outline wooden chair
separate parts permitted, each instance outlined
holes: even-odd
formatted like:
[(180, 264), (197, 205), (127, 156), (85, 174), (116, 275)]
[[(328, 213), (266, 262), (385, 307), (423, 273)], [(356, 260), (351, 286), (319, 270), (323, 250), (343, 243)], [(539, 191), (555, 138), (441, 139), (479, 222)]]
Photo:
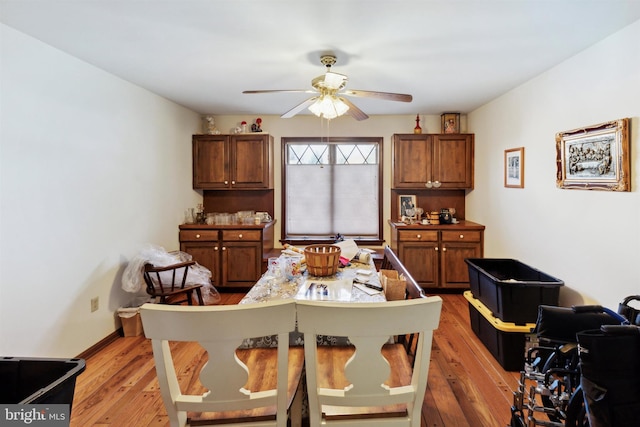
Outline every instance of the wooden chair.
[(151, 296), (158, 299), (161, 304), (179, 304), (186, 302), (192, 306), (192, 295), (195, 290), (199, 305), (204, 305), (201, 288), (205, 285), (197, 284), (186, 285), (187, 276), (189, 267), (195, 264), (195, 261), (189, 261), (162, 267), (157, 267), (149, 263), (144, 264), (143, 276), (145, 281), (147, 293)]
[[(292, 426), (300, 426), (302, 409), (301, 393), (297, 393), (304, 363), (304, 352), (302, 347), (289, 347), (289, 332), (295, 329), (296, 313), (294, 300), (279, 300), (266, 303), (198, 307), (146, 304), (141, 307), (141, 317), (146, 337), (151, 339), (157, 374), (164, 403), (172, 427), (207, 424), (232, 424), (236, 426), (287, 426), (287, 409), (294, 404), (291, 410)], [(197, 341), (208, 353), (208, 361), (199, 372), (200, 384), (192, 390), (184, 390), (185, 386), (177, 374), (194, 366), (179, 366), (173, 358), (169, 341)], [(247, 338), (274, 335), (278, 336), (278, 348), (239, 348)]]
[[(322, 301), (297, 301), (298, 330), (304, 333), (304, 340), (307, 386), (309, 401), (310, 427), (341, 425), (368, 427), (382, 425), (420, 427), (422, 405), (426, 390), (433, 332), (438, 327), (443, 299), (435, 297), (375, 303), (337, 303)], [(389, 343), (390, 336), (407, 334), (411, 332), (417, 333), (417, 339), (415, 364), (413, 369), (402, 344)], [(353, 347), (326, 346), (317, 345), (317, 335), (347, 336)]]
[[(387, 245), (384, 249), (384, 256), (381, 268), (395, 270), (406, 279), (406, 299), (424, 298), (427, 296), (421, 286), (416, 282), (391, 248)], [(397, 341), (403, 345), (412, 362), (415, 357), (415, 334), (408, 334), (396, 337)]]

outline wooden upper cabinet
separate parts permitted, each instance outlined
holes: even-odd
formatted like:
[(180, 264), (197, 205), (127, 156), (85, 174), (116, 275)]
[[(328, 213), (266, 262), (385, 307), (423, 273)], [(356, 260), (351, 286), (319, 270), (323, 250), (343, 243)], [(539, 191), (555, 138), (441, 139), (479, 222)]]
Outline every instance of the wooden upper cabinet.
[(393, 138), (393, 188), (420, 189), (473, 189), (473, 165), (474, 134), (395, 134)]
[(393, 135), (393, 160), (392, 164), (394, 184), (394, 188), (424, 188), (425, 183), (432, 180), (433, 145), (429, 136), (420, 134)]
[(193, 135), (193, 189), (225, 190), (250, 189), (273, 189), (273, 137), (267, 134), (254, 134), (224, 135)]

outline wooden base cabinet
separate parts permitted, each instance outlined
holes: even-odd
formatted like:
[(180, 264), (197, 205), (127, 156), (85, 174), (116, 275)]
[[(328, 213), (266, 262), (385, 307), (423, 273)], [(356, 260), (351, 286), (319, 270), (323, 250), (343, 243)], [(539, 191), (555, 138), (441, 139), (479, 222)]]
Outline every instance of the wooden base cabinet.
[(257, 282), (262, 273), (262, 263), (263, 253), (273, 248), (273, 223), (263, 226), (219, 226), (224, 228), (215, 228), (215, 226), (206, 226), (184, 225), (180, 226), (180, 250), (192, 255), (195, 261), (207, 268), (212, 272), (213, 285), (220, 290), (227, 288), (250, 288)]
[(460, 224), (453, 225), (431, 226), (414, 225), (406, 226), (397, 226), (391, 221), (391, 246), (414, 279), (425, 289), (434, 289), (441, 288), (446, 289), (469, 288), (468, 267), (465, 262), (465, 258), (478, 258), (483, 257), (483, 240), (484, 226), (462, 220)]

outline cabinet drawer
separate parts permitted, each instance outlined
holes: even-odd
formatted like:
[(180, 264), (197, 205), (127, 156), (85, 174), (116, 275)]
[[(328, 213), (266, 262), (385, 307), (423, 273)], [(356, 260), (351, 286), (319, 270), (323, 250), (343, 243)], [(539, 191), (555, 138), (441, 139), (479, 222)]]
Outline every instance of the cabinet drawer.
[(459, 231), (442, 231), (442, 241), (451, 242), (457, 241), (468, 242), (481, 242), (481, 232), (477, 231), (469, 231), (461, 230)]
[(399, 230), (398, 233), (398, 240), (402, 242), (411, 241), (438, 241), (438, 231), (430, 230), (431, 231), (413, 230)]
[(261, 241), (261, 232), (257, 230), (222, 230), (222, 241)]
[(219, 237), (217, 236), (219, 235), (218, 230), (181, 230), (179, 233), (179, 238), (181, 242), (192, 241), (217, 241)]

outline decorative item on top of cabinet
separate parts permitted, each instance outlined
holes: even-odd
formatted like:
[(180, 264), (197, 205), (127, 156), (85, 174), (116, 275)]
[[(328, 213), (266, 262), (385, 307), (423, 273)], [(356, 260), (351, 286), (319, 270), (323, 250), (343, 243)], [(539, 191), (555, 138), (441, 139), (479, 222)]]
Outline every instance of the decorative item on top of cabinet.
[(390, 222), (391, 228), (391, 248), (397, 253), (399, 258), (414, 279), (424, 288), (437, 288), (452, 289), (469, 288), (468, 268), (463, 259), (483, 256), (483, 242), (484, 226), (468, 221), (462, 221), (458, 224), (427, 226), (415, 225), (397, 226), (394, 222)]
[(414, 129), (414, 134), (422, 134), (422, 129), (420, 126), (420, 119), (419, 115), (416, 115), (416, 120), (415, 118), (416, 124), (416, 125)]
[(273, 189), (273, 138), (270, 134), (258, 133), (251, 133), (247, 134), (227, 135), (193, 135), (193, 188), (208, 190), (240, 190)]
[(443, 113), (441, 116), (442, 127), (441, 132), (447, 134), (456, 133), (460, 133), (460, 113)]
[(474, 134), (393, 134), (393, 159), (392, 164), (393, 188), (402, 189), (473, 189), (474, 161)]

